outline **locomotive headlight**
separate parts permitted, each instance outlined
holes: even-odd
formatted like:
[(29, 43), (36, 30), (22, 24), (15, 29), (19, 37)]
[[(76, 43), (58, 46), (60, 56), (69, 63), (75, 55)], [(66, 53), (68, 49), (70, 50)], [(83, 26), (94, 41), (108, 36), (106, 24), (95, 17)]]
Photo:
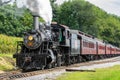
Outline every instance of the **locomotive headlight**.
[(28, 39), (28, 40), (32, 41), (33, 40), (33, 36), (29, 36)]

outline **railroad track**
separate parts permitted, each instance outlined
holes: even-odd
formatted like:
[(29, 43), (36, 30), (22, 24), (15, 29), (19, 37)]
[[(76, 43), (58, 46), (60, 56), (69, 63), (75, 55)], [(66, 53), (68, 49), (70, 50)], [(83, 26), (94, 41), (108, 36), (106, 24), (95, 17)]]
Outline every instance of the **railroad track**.
[(100, 64), (104, 63), (113, 62), (120, 61), (120, 57), (117, 57), (108, 59), (93, 61), (85, 62), (77, 64), (75, 64), (65, 67), (67, 66), (63, 66), (50, 69), (41, 70), (29, 72), (13, 71), (0, 74), (0, 80), (14, 80), (20, 78), (28, 77), (36, 75), (44, 74), (49, 73), (53, 71), (58, 71), (68, 68), (77, 67), (81, 66), (85, 66), (89, 65), (87, 66), (94, 64)]
[(64, 68), (64, 66), (60, 67), (58, 67), (50, 69), (40, 70), (29, 72), (13, 71), (0, 74), (0, 80), (14, 80), (14, 79), (27, 77), (36, 75), (48, 73), (52, 71), (58, 70), (59, 68), (59, 70)]

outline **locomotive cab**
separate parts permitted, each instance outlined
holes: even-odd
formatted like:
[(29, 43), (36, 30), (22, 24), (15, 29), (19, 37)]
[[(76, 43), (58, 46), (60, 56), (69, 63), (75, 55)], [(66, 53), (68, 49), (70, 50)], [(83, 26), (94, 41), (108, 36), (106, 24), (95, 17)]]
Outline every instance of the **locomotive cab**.
[(68, 46), (69, 48), (70, 44), (70, 30), (67, 26), (58, 24), (59, 23), (54, 22), (51, 24), (53, 35), (53, 41), (58, 42), (59, 42), (59, 45), (62, 46)]

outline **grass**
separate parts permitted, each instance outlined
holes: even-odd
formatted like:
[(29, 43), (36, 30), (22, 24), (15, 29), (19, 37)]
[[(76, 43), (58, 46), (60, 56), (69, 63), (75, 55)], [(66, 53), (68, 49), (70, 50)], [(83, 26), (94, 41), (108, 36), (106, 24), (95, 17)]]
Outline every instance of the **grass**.
[(15, 53), (17, 44), (17, 41), (21, 41), (23, 39), (21, 38), (15, 37), (3, 35), (4, 34), (0, 34), (0, 54), (3, 53)]
[(12, 53), (8, 53), (10, 54), (0, 54), (0, 57), (8, 57), (12, 58)]
[(13, 69), (14, 68), (15, 60), (16, 59), (12, 59), (14, 58), (12, 57), (15, 52), (16, 52), (17, 42), (18, 41), (22, 41), (22, 38), (14, 37), (1, 34), (0, 35), (0, 72), (5, 71), (9, 71)]
[(0, 71), (9, 71), (13, 69), (14, 67), (15, 61), (16, 60), (12, 58), (12, 55), (14, 54), (0, 54)]
[(120, 80), (120, 65), (119, 67), (118, 65), (113, 67), (101, 69), (96, 69), (96, 72), (69, 72), (65, 73), (61, 76), (56, 79), (59, 80)]

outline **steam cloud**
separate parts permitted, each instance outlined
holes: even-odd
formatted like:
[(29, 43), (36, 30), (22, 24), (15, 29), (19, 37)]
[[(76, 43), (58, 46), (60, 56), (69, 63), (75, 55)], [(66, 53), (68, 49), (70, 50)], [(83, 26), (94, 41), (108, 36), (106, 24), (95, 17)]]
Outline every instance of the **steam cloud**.
[(50, 1), (48, 0), (17, 0), (16, 3), (18, 7), (18, 8), (22, 8), (23, 7), (27, 8), (31, 11), (33, 15), (40, 16), (44, 19), (46, 23), (51, 23), (52, 19), (52, 9), (50, 3)]
[(0, 6), (2, 6), (11, 2), (13, 0), (0, 0)]
[(50, 24), (52, 20), (52, 7), (51, 9), (50, 1), (49, 0), (0, 0), (0, 6), (5, 5), (3, 4), (7, 4), (11, 2), (15, 2), (16, 1), (17, 7), (20, 8), (24, 7), (25, 8), (29, 9), (32, 13), (33, 15), (37, 16), (41, 16), (44, 20), (45, 22)]

